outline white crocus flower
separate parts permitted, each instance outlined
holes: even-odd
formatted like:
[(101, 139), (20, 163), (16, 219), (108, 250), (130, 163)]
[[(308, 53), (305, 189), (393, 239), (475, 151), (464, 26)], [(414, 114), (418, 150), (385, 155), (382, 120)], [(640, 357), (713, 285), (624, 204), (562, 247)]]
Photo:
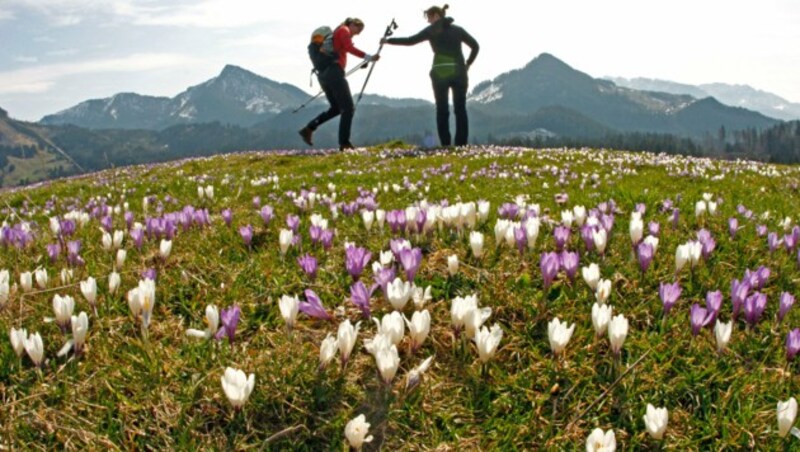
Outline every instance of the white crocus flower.
[(604, 253), (607, 243), (607, 233), (604, 228), (599, 228), (592, 232), (594, 245), (597, 250), (600, 254)]
[(299, 311), (299, 299), (297, 296), (291, 297), (287, 295), (283, 295), (279, 301), (279, 306), (280, 312), (290, 332), (293, 328)]
[(790, 399), (784, 402), (779, 401), (777, 405), (777, 414), (779, 434), (782, 437), (786, 437), (792, 428), (796, 418), (798, 410), (798, 405), (795, 398), (791, 397)]
[(689, 248), (689, 244), (683, 244), (676, 247), (675, 260), (676, 273), (680, 272), (681, 270), (690, 259)]
[(122, 246), (124, 238), (124, 231), (122, 230), (115, 230), (113, 236), (113, 240), (112, 240), (114, 248), (119, 250)]
[(73, 278), (73, 273), (72, 269), (63, 268), (60, 273), (60, 277), (62, 285), (66, 285), (70, 284)]
[(548, 323), (548, 337), (551, 349), (556, 356), (563, 352), (571, 337), (574, 331), (575, 325), (574, 323), (568, 327), (566, 322), (561, 322), (557, 316)]
[(648, 235), (644, 240), (643, 242), (650, 245), (651, 246), (653, 250), (653, 254), (655, 254), (658, 248), (659, 240), (658, 238), (651, 235)]
[(627, 319), (621, 314), (613, 317), (608, 325), (608, 333), (612, 351), (615, 355), (619, 355), (627, 335), (629, 323)]
[(489, 329), (484, 326), (479, 330), (476, 333), (473, 339), (476, 345), (479, 356), (479, 360), (484, 363), (488, 362), (495, 354), (503, 335), (503, 330), (496, 324)]
[(57, 294), (54, 295), (52, 303), (56, 322), (65, 333), (70, 324), (74, 308), (74, 299), (70, 296), (67, 295), (63, 296)]
[(663, 438), (668, 422), (668, 411), (666, 407), (656, 408), (651, 404), (648, 403), (646, 409), (646, 413), (643, 417), (647, 431), (653, 439), (660, 440)]
[(11, 327), (9, 335), (11, 344), (14, 351), (19, 358), (25, 351), (24, 343), (27, 338), (27, 330), (23, 328), (19, 329), (15, 329), (14, 327)]
[(630, 235), (631, 240), (634, 245), (639, 243), (643, 237), (644, 225), (642, 220), (640, 216), (634, 216), (630, 221), (629, 229)]
[(112, 271), (109, 275), (108, 282), (109, 294), (114, 295), (118, 290), (121, 283), (121, 279), (120, 275), (116, 271)]
[(29, 335), (23, 342), (24, 348), (30, 358), (37, 367), (41, 367), (43, 363), (44, 353), (44, 348), (42, 338), (38, 332)]
[(597, 286), (600, 279), (600, 272), (599, 267), (596, 263), (592, 263), (588, 266), (582, 267), (582, 275), (584, 280), (590, 288), (594, 291), (597, 289)]
[(113, 239), (111, 234), (101, 229), (102, 234), (101, 241), (101, 245), (103, 250), (106, 251), (111, 251), (113, 248)]
[(116, 254), (116, 258), (115, 263), (117, 271), (118, 270), (122, 269), (123, 266), (125, 262), (127, 255), (127, 251), (123, 249), (119, 249)]
[(432, 299), (431, 290), (431, 285), (424, 288), (420, 287), (413, 286), (413, 290), (412, 299), (416, 310), (420, 310), (424, 307), (426, 303)]
[(334, 357), (338, 349), (338, 342), (337, 338), (333, 336), (333, 334), (329, 333), (323, 341), (320, 347), (320, 369), (324, 369), (327, 365)]
[(219, 324), (220, 320), (218, 308), (212, 304), (206, 307), (204, 320), (208, 327), (203, 331), (195, 329), (187, 329), (186, 334), (191, 337), (197, 338), (208, 339), (212, 338), (217, 332), (219, 328)]
[(717, 347), (718, 352), (722, 353), (726, 349), (731, 337), (732, 331), (732, 321), (725, 323), (721, 322), (717, 318), (714, 330)]
[(490, 307), (480, 308), (476, 307), (467, 311), (464, 317), (464, 324), (466, 337), (473, 337), (485, 322), (491, 316), (492, 310)]
[(458, 273), (459, 266), (459, 262), (458, 257), (456, 254), (448, 256), (447, 263), (447, 269), (450, 276), (453, 276)]
[(573, 207), (573, 214), (574, 220), (578, 227), (583, 226), (586, 219), (587, 212), (585, 207), (581, 205), (577, 205)]
[(381, 267), (385, 268), (387, 267), (394, 262), (394, 255), (392, 251), (391, 250), (388, 250), (380, 252), (379, 256), (379, 260)]
[(601, 304), (605, 304), (609, 298), (611, 293), (612, 285), (610, 280), (606, 279), (602, 279), (598, 282), (595, 294), (597, 302)]
[(484, 244), (484, 236), (481, 232), (475, 231), (471, 231), (469, 237), (470, 245), (472, 252), (473, 256), (478, 259), (483, 256)]
[(369, 231), (371, 230), (373, 222), (375, 218), (375, 214), (373, 211), (367, 210), (363, 210), (362, 213), (362, 219), (366, 230)]
[(84, 281), (80, 281), (80, 289), (83, 295), (92, 307), (95, 308), (97, 295), (97, 287), (96, 280), (90, 276)]
[(354, 327), (348, 319), (340, 323), (338, 330), (337, 339), (338, 349), (340, 354), (343, 367), (348, 361), (356, 342), (360, 326), (360, 322), (357, 322)]
[(212, 199), (214, 198), (214, 186), (213, 185), (209, 185), (204, 188), (205, 193), (205, 197), (211, 200)]
[(606, 332), (612, 316), (613, 309), (611, 305), (605, 304), (594, 303), (592, 309), (592, 323), (597, 337), (603, 336)]
[(31, 272), (24, 272), (20, 274), (20, 286), (24, 292), (30, 292), (33, 288), (33, 276)]
[(695, 209), (695, 213), (696, 217), (699, 217), (706, 213), (707, 209), (707, 206), (705, 200), (701, 200), (696, 202)]
[(430, 331), (430, 325), (431, 319), (429, 311), (425, 310), (423, 311), (415, 311), (410, 320), (404, 316), (404, 319), (409, 331), (409, 335), (412, 340), (412, 350), (416, 351), (425, 341)]
[(527, 246), (529, 249), (533, 249), (539, 234), (540, 229), (541, 221), (538, 217), (530, 217), (525, 221), (524, 226), (526, 234)]
[(405, 325), (403, 316), (398, 311), (393, 311), (392, 313), (384, 315), (380, 322), (377, 318), (373, 317), (373, 320), (377, 327), (377, 334), (386, 336), (390, 338), (392, 344), (398, 345), (403, 339), (405, 332)]
[(605, 432), (599, 428), (595, 428), (586, 441), (586, 452), (612, 452), (616, 450), (616, 442), (615, 435), (612, 428)]
[(248, 377), (243, 371), (228, 367), (221, 379), (222, 386), (225, 394), (234, 408), (239, 411), (247, 401), (251, 394), (254, 387), (255, 380), (255, 376), (252, 372)]
[(38, 288), (43, 290), (47, 288), (49, 278), (46, 269), (39, 268), (35, 270), (34, 275)]
[(288, 229), (281, 229), (279, 236), (279, 244), (281, 255), (285, 256), (286, 253), (294, 238), (294, 234), (292, 230)]
[(376, 364), (383, 380), (387, 385), (390, 384), (396, 373), (399, 367), (400, 360), (397, 348), (394, 344), (389, 347), (383, 347), (376, 351), (375, 356)]
[(454, 329), (461, 330), (465, 325), (466, 314), (473, 309), (477, 309), (477, 297), (475, 294), (465, 297), (456, 297), (451, 300), (451, 322)]
[(171, 253), (172, 247), (172, 241), (170, 240), (162, 239), (160, 243), (159, 250), (159, 254), (162, 260), (166, 260)]
[(416, 387), (419, 383), (423, 374), (428, 370), (433, 360), (433, 356), (431, 356), (426, 359), (418, 366), (410, 370), (407, 375), (406, 383), (406, 387), (405, 389), (407, 392)]
[(404, 282), (398, 277), (392, 282), (388, 284), (386, 293), (388, 300), (394, 309), (398, 311), (402, 311), (412, 295), (412, 284), (408, 282)]
[(351, 447), (357, 451), (361, 449), (364, 443), (368, 443), (373, 440), (373, 436), (368, 434), (370, 424), (366, 422), (365, 414), (360, 414), (346, 424), (345, 431), (345, 435)]
[(83, 351), (89, 326), (88, 317), (85, 312), (81, 312), (78, 316), (72, 316), (71, 319), (72, 338), (67, 342), (57, 354), (58, 358), (64, 356), (72, 349), (74, 349), (76, 355), (80, 356)]
[(379, 229), (382, 231), (384, 227), (386, 211), (378, 208), (375, 212), (375, 220), (377, 221)]

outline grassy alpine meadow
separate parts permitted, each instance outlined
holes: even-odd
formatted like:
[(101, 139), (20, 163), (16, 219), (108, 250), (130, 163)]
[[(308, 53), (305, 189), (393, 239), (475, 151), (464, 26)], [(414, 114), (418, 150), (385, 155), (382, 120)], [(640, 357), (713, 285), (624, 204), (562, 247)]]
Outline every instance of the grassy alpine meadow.
[(795, 448), (800, 432), (791, 428), (797, 411), (800, 312), (791, 306), (798, 291), (798, 168), (596, 149), (533, 149), (482, 147), (424, 152), (388, 146), (344, 153), (251, 152), (114, 170), (2, 193), (0, 249), (0, 445), (9, 449), (156, 449), (395, 450), (668, 449), (691, 450)]

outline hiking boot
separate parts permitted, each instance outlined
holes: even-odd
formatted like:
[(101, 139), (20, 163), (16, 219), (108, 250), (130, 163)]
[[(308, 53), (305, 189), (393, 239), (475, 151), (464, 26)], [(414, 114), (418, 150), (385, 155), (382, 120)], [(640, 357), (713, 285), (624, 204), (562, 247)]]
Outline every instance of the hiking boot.
[(312, 138), (313, 132), (313, 130), (308, 127), (304, 127), (303, 129), (299, 130), (299, 134), (302, 138), (303, 141), (310, 146), (313, 146)]
[(346, 142), (348, 143), (341, 144), (339, 150), (342, 151), (355, 149), (355, 148), (350, 142)]

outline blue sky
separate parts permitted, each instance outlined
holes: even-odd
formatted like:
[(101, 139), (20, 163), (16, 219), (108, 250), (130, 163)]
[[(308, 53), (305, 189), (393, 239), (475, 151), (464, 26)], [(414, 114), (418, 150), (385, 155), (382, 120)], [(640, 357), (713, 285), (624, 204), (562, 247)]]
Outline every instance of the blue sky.
[[(172, 97), (187, 88), (216, 76), (226, 64), (235, 64), (275, 81), (291, 83), (309, 92), (309, 63), (305, 48), (311, 30), (322, 24), (336, 25), (348, 16), (360, 17), (367, 25), (363, 34), (354, 39), (357, 46), (373, 54), (386, 25), (394, 17), (400, 26), (395, 35), (413, 35), (426, 25), (421, 11), (433, 4), (426, 1), (389, 2), (372, 0), (271, 2), (235, 0), (158, 1), (146, 0), (0, 0), (0, 106), (18, 119), (35, 120), (86, 100), (125, 92)], [(638, 0), (593, 0), (527, 1), (495, 0), (487, 1), (450, 1), (449, 14), (481, 43), (481, 52), (470, 73), (471, 85), (521, 67), (544, 51), (593, 76), (651, 77), (692, 84), (717, 82), (748, 85), (800, 103), (800, 0), (727, 1), (705, 0), (642, 1)], [(432, 55), (427, 43), (413, 47), (386, 47), (369, 83), (368, 92), (390, 96), (432, 99), (428, 71)], [(360, 87), (365, 74), (356, 73), (350, 84)]]

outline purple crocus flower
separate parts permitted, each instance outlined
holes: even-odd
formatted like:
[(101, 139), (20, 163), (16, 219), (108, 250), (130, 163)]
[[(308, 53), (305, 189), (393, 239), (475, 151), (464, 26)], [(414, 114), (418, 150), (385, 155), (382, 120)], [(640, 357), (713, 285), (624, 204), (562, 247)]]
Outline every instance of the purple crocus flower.
[(634, 210), (634, 211), (640, 213), (643, 217), (646, 211), (646, 204), (642, 203), (636, 203)]
[(416, 231), (421, 234), (427, 221), (427, 211), (422, 209), (419, 209), (416, 216)]
[(554, 237), (556, 246), (556, 250), (560, 252), (560, 251), (564, 250), (565, 246), (569, 239), (570, 233), (570, 229), (564, 226), (557, 226), (554, 230)]
[(659, 295), (663, 305), (664, 315), (667, 316), (680, 297), (682, 290), (679, 283), (675, 282), (671, 284), (661, 282), (659, 288)]
[(383, 268), (373, 275), (373, 279), (374, 277), (375, 285), (371, 289), (371, 291), (374, 291), (376, 287), (380, 287), (385, 296), (388, 284), (392, 282), (395, 279), (396, 273), (393, 267), (386, 267), (388, 268)]
[(258, 196), (254, 196), (252, 200), (252, 202), (253, 208), (258, 210), (261, 206), (261, 198)]
[(299, 216), (298, 216), (290, 214), (286, 216), (286, 223), (289, 228), (296, 234), (297, 233), (297, 229), (299, 226), (300, 220)]
[(113, 229), (113, 220), (111, 216), (105, 216), (100, 220), (101, 226), (106, 232), (112, 233)]
[(317, 273), (318, 264), (317, 259), (313, 256), (309, 254), (306, 254), (297, 258), (297, 262), (306, 275), (308, 275), (311, 280), (315, 280)]
[(216, 340), (220, 340), (226, 335), (230, 344), (233, 345), (237, 326), (240, 319), (241, 311), (238, 305), (234, 305), (225, 309), (220, 312), (220, 321), (222, 325), (215, 335)]
[(707, 317), (704, 322), (704, 326), (714, 326), (716, 320), (719, 313), (721, 309), (723, 300), (723, 294), (719, 291), (708, 291), (706, 297), (706, 301)]
[(60, 220), (60, 232), (63, 237), (69, 237), (73, 235), (76, 229), (76, 225), (74, 221), (69, 219), (65, 220)]
[(671, 222), (673, 228), (677, 228), (679, 224), (680, 210), (677, 208), (672, 209)]
[(755, 292), (747, 297), (744, 304), (744, 313), (746, 322), (751, 326), (755, 326), (759, 321), (766, 307), (767, 300), (766, 295), (759, 292)]
[[(268, 205), (264, 205), (260, 210), (260, 215), (263, 221), (265, 226), (269, 225), (274, 216), (274, 211), (272, 207)], [(289, 224), (289, 221), (287, 217), (287, 224)], [(299, 223), (299, 217), (298, 220)]]
[(786, 249), (788, 253), (793, 251), (797, 244), (797, 237), (794, 233), (790, 233), (785, 235), (784, 236), (783, 241), (785, 249)]
[(320, 299), (313, 290), (307, 288), (304, 292), (306, 300), (299, 303), (299, 311), (300, 311), (312, 317), (325, 320), (333, 320), (333, 317), (324, 308)]
[(560, 255), (560, 263), (570, 281), (573, 283), (579, 267), (579, 255), (577, 252), (573, 252), (563, 251)]
[(309, 234), (311, 241), (314, 245), (318, 244), (321, 239), (323, 228), (317, 225), (311, 225), (309, 228)]
[(405, 229), (406, 223), (405, 211), (401, 209), (399, 210), (391, 210), (386, 213), (386, 221), (389, 225), (393, 233), (397, 233), (402, 231)]
[(334, 235), (334, 230), (330, 229), (324, 229), (321, 234), (320, 239), (325, 250), (328, 250), (332, 247)]
[(422, 261), (422, 250), (419, 248), (414, 248), (412, 249), (402, 249), (399, 254), (399, 259), (406, 273), (407, 281), (412, 283)]
[(251, 246), (253, 237), (253, 227), (250, 224), (239, 227), (239, 233), (243, 240), (245, 244), (248, 248)]
[(519, 210), (519, 206), (514, 203), (504, 203), (498, 210), (498, 217), (505, 219), (513, 219), (517, 217)]
[(606, 231), (610, 235), (614, 225), (615, 218), (613, 214), (603, 214), (600, 218), (600, 224)]
[(772, 253), (781, 245), (782, 241), (783, 240), (779, 239), (777, 233), (773, 232), (770, 232), (767, 237), (768, 245), (770, 253)]
[(766, 225), (760, 224), (762, 225), (757, 225), (756, 230), (758, 236), (761, 237), (765, 236), (768, 232), (768, 229)]
[(643, 274), (647, 271), (653, 259), (654, 251), (652, 245), (646, 242), (642, 242), (636, 247), (641, 273)]
[(47, 252), (51, 263), (55, 263), (60, 253), (60, 246), (57, 242), (53, 244), (48, 244), (47, 247)]
[(738, 219), (735, 217), (730, 217), (728, 221), (728, 225), (729, 233), (731, 239), (734, 239), (736, 234), (738, 230)]
[(370, 299), (374, 290), (378, 286), (374, 286), (369, 291), (362, 281), (358, 281), (350, 287), (351, 300), (354, 305), (361, 311), (364, 318), (369, 319), (371, 315), (370, 304)]
[(765, 266), (761, 266), (757, 269), (756, 273), (758, 277), (758, 284), (757, 288), (760, 290), (765, 286), (769, 279), (771, 272), (769, 268)]
[(130, 235), (135, 247), (139, 250), (141, 250), (143, 244), (144, 234), (144, 230), (140, 228), (135, 228), (130, 231)]
[(521, 256), (523, 254), (527, 245), (527, 235), (526, 231), (524, 227), (514, 227), (514, 234), (516, 246)]
[(731, 283), (732, 316), (734, 322), (737, 318), (739, 313), (743, 307), (749, 291), (750, 290), (750, 286), (748, 282), (744, 280), (741, 282), (735, 279)]
[(787, 358), (788, 361), (792, 361), (794, 357), (800, 350), (800, 328), (795, 328), (788, 333), (786, 339), (785, 346)]
[(128, 230), (132, 227), (135, 218), (133, 212), (127, 210), (124, 214), (124, 219)]
[(660, 233), (660, 225), (658, 222), (652, 221), (648, 223), (648, 229), (649, 235), (651, 235), (655, 237), (659, 237)]
[(707, 317), (707, 310), (696, 303), (694, 303), (691, 308), (690, 314), (690, 318), (692, 333), (693, 336), (697, 336), (704, 324)]
[(581, 238), (584, 243), (587, 252), (591, 252), (594, 248), (594, 239), (593, 235), (595, 228), (589, 224), (585, 224), (580, 228)]
[(223, 219), (223, 220), (227, 226), (230, 226), (232, 222), (232, 213), (231, 209), (227, 208), (221, 211), (221, 215)]
[(540, 266), (544, 283), (544, 290), (548, 290), (559, 270), (560, 264), (558, 254), (554, 252), (541, 253)]
[(779, 321), (783, 321), (784, 318), (793, 305), (795, 301), (795, 297), (787, 292), (783, 292), (780, 297), (779, 306), (779, 311), (778, 315)]
[(156, 281), (157, 276), (157, 272), (155, 268), (146, 268), (141, 274), (142, 279), (149, 279), (152, 281)]
[(345, 266), (347, 271), (355, 282), (359, 279), (361, 274), (371, 258), (371, 253), (365, 248), (353, 246), (348, 246), (345, 250), (346, 254), (345, 259)]

